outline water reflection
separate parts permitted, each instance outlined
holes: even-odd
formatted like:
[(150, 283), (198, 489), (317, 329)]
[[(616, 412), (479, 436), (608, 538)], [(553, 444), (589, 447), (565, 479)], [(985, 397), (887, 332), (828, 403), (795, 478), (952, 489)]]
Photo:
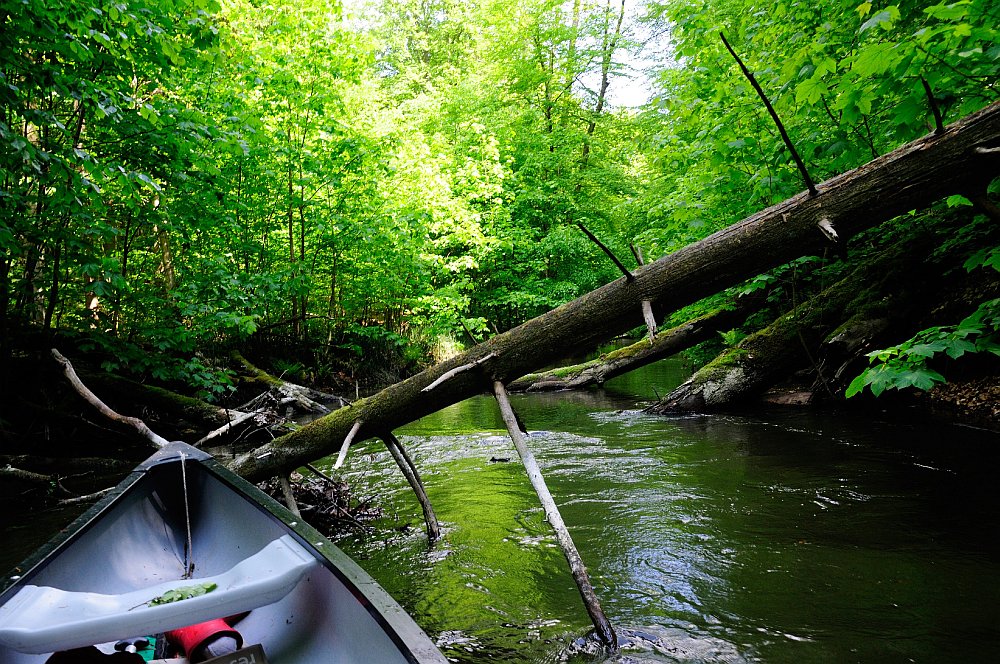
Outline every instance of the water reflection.
[[(663, 418), (641, 414), (635, 400), (611, 384), (603, 391), (515, 396), (514, 405), (533, 434), (529, 439), (610, 618), (631, 646), (617, 661), (741, 662), (986, 660), (1000, 644), (1000, 633), (993, 619), (1000, 596), (1000, 551), (991, 534), (1000, 510), (990, 471), (997, 458), (996, 436), (965, 428), (828, 413), (785, 411), (737, 416)], [(411, 528), (401, 533), (397, 521), (388, 521), (377, 535), (340, 542), (435, 635), (454, 661), (595, 661), (593, 643), (583, 639), (589, 625), (564, 561), (490, 399), (480, 397), (458, 404), (399, 431), (419, 467), (447, 535), (432, 552), (423, 541), (419, 509), (387, 453), (370, 442), (349, 463), (350, 482), (380, 499)], [(669, 386), (683, 376), (682, 368), (668, 363), (628, 377), (632, 384)]]

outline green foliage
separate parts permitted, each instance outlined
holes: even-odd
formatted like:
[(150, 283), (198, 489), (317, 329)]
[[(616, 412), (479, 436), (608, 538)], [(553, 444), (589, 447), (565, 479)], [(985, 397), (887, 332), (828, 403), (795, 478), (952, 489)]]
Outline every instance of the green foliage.
[(181, 601), (209, 593), (217, 589), (217, 584), (213, 582), (206, 582), (204, 583), (181, 587), (170, 590), (161, 595), (154, 598), (146, 603), (150, 606), (156, 606)]
[(734, 347), (747, 336), (746, 333), (739, 329), (735, 329), (719, 333), (724, 344), (728, 347)]
[[(672, 53), (644, 55), (656, 74), (657, 99), (641, 112), (614, 109), (611, 94), (633, 74), (627, 62), (641, 50), (615, 3), (565, 3), (548, 0), (375, 0), (358, 12), (324, 0), (257, 2), (250, 0), (94, 0), (0, 0), (0, 330), (65, 331), (83, 336), (106, 357), (106, 369), (186, 383), (217, 399), (229, 390), (231, 378), (203, 357), (251, 341), (319, 350), (315, 362), (358, 370), (394, 362), (412, 366), (439, 340), (483, 339), (619, 277), (614, 265), (575, 226), (581, 222), (624, 260), (637, 244), (651, 261), (803, 189), (773, 126), (717, 37), (723, 29), (765, 86), (816, 179), (844, 171), (929, 129), (931, 116), (922, 81), (927, 81), (947, 122), (997, 98), (997, 10), (988, 0), (881, 5), (833, 0), (810, 4), (676, 0), (648, 3), (647, 28), (671, 34)], [(821, 269), (809, 259), (759, 277), (742, 288), (786, 299)], [(995, 266), (1000, 259), (989, 251), (971, 260)]]
[(943, 354), (955, 360), (968, 353), (988, 352), (1000, 356), (1000, 298), (982, 303), (974, 313), (955, 326), (934, 327), (923, 330), (907, 341), (899, 345), (870, 353), (870, 366), (851, 382), (845, 393), (848, 398), (860, 393), (867, 386), (876, 397), (887, 389), (904, 389), (913, 387), (927, 391), (936, 383), (946, 381), (945, 377), (928, 365), (935, 356)]
[(658, 173), (644, 197), (645, 219), (638, 219), (637, 236), (660, 252), (670, 252), (805, 188), (771, 121), (718, 38), (722, 30), (751, 69), (770, 98), (815, 181), (851, 169), (933, 128), (931, 109), (922, 84), (926, 80), (947, 123), (998, 98), (995, 82), (1000, 71), (996, 6), (987, 0), (975, 0), (952, 3), (910, 2), (883, 6), (849, 1), (761, 5), (742, 1), (722, 3), (703, 0), (652, 3), (648, 21), (672, 34), (677, 62), (664, 65), (659, 74), (659, 93), (653, 108), (642, 118), (652, 167)]
[[(1000, 298), (982, 302), (974, 312), (957, 325), (932, 327), (921, 331), (902, 344), (868, 354), (870, 366), (851, 382), (844, 395), (849, 398), (861, 393), (867, 386), (876, 397), (887, 389), (905, 389), (913, 387), (927, 391), (936, 383), (946, 381), (945, 377), (930, 366), (934, 358), (943, 354), (952, 359), (957, 359), (969, 353), (989, 353), (1000, 356)], [(993, 260), (997, 250), (981, 250), (967, 261), (965, 267), (970, 270), (980, 266), (987, 266), (1000, 271), (1000, 263)]]

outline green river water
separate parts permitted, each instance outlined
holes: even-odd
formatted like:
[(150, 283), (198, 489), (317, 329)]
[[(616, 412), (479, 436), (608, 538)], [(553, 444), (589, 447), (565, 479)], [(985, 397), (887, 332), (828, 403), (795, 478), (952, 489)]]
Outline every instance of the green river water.
[[(790, 409), (731, 415), (664, 417), (642, 415), (640, 408), (684, 379), (682, 365), (667, 360), (615, 380), (599, 391), (512, 396), (512, 402), (531, 433), (529, 442), (589, 571), (602, 606), (627, 647), (610, 660), (622, 664), (649, 662), (878, 662), (1000, 662), (1000, 493), (997, 489), (1000, 435), (972, 428), (932, 422), (916, 412), (901, 416)], [(443, 541), (428, 550), (418, 504), (383, 445), (370, 441), (354, 446), (342, 471), (356, 495), (383, 507), (387, 517), (337, 542), (407, 609), (453, 662), (602, 662), (607, 660), (588, 633), (592, 629), (565, 561), (490, 397), (467, 400), (396, 431), (418, 466), (444, 530)], [(5, 530), (2, 560), (14, 565), (73, 515), (44, 512)]]
[[(1000, 661), (1000, 547), (996, 533), (1000, 504), (996, 488), (998, 435), (970, 428), (929, 422), (916, 413), (904, 421), (880, 416), (792, 410), (669, 418), (641, 414), (639, 406), (683, 380), (681, 365), (667, 361), (616, 380), (599, 392), (514, 395), (512, 402), (531, 433), (529, 442), (587, 567), (606, 613), (628, 646), (612, 662), (981, 662)], [(397, 431), (419, 468), (445, 533), (442, 543), (428, 550), (417, 503), (385, 449), (371, 441), (352, 450), (344, 470), (356, 493), (383, 505), (388, 517), (362, 535), (343, 537), (338, 543), (404, 605), (454, 662), (604, 662), (588, 633), (590, 625), (565, 562), (491, 399), (483, 396), (460, 403)]]

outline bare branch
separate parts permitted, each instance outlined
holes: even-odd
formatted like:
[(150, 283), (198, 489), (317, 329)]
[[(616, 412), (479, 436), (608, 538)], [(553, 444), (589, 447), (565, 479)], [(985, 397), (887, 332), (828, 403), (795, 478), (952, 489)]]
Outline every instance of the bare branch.
[(354, 424), (344, 440), (334, 467), (335, 469), (339, 469), (343, 464), (346, 458), (348, 450), (353, 439), (361, 428), (362, 422), (359, 418)]
[(421, 390), (421, 392), (428, 392), (432, 390), (453, 377), (461, 373), (477, 367), (489, 360), (497, 356), (495, 352), (492, 352), (472, 362), (457, 367), (446, 372)]
[(380, 436), (416, 495), (423, 511), (429, 544), (432, 544), (440, 538), (440, 526), (415, 465), (398, 439), (391, 433), (384, 433)]
[(935, 134), (940, 135), (945, 131), (940, 110), (937, 101), (931, 88), (926, 78), (922, 77), (920, 79), (922, 84), (935, 121)]
[(600, 248), (613, 262), (623, 274), (628, 282), (634, 280), (634, 276), (608, 247), (602, 243), (599, 239), (580, 222), (576, 222), (576, 224), (584, 234)]
[(737, 62), (744, 75), (748, 80), (764, 104), (767, 110), (775, 123), (784, 142), (791, 154), (805, 182), (807, 188), (811, 196), (816, 196), (818, 192), (802, 160), (790, 139), (784, 126), (766, 95), (755, 78), (725, 38), (724, 34), (720, 33), (720, 37), (728, 51)]
[(77, 392), (103, 415), (110, 420), (124, 424), (132, 428), (158, 448), (170, 444), (167, 440), (155, 433), (140, 419), (134, 417), (124, 416), (111, 409), (83, 384), (77, 375), (70, 361), (53, 348), (51, 353), (55, 360), (62, 365), (64, 374)]
[(527, 444), (509, 400), (506, 389), (501, 381), (494, 381), (494, 393), (507, 429), (520, 457), (533, 487), (543, 507), (548, 521), (555, 531), (559, 543), (566, 558), (586, 608), (601, 641), (611, 650), (618, 650), (617, 639), (613, 628), (605, 615), (591, 583), (587, 571), (541, 473), (539, 466)]

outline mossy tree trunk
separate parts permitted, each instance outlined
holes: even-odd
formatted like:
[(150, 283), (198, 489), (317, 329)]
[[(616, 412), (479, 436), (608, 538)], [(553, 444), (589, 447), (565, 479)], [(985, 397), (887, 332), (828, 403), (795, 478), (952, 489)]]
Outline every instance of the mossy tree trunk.
[(512, 382), (509, 386), (509, 391), (548, 391), (568, 389), (579, 389), (595, 385), (600, 385), (613, 378), (686, 350), (742, 323), (760, 304), (760, 299), (745, 297), (729, 308), (719, 309), (669, 329), (658, 332), (652, 340), (645, 338), (628, 346), (614, 350), (588, 362), (527, 375)]
[[(731, 408), (752, 399), (797, 371), (808, 377), (797, 381), (802, 393), (795, 401), (841, 396), (851, 376), (846, 367), (863, 365), (864, 354), (891, 338), (906, 339), (920, 328), (919, 316), (926, 314), (929, 302), (944, 299), (962, 288), (960, 281), (967, 275), (960, 265), (965, 254), (960, 238), (960, 219), (952, 223), (932, 224), (922, 219), (906, 236), (872, 257), (862, 258), (851, 273), (720, 355), (650, 409), (654, 413), (716, 411)], [(934, 253), (948, 239), (954, 244), (950, 252)], [(975, 243), (978, 239), (969, 237), (965, 244)]]

